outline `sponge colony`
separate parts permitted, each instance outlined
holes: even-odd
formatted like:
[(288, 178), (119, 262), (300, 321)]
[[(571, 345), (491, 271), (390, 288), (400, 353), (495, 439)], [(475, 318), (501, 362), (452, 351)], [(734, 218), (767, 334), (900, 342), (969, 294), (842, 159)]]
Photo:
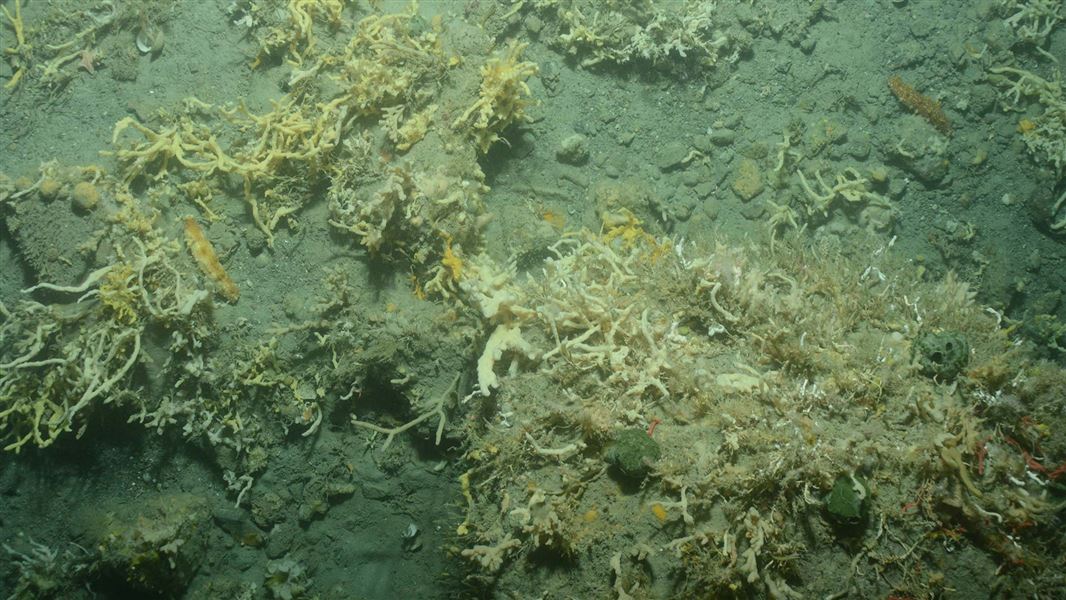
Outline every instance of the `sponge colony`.
[(93, 183), (83, 181), (75, 185), (71, 194), (71, 199), (74, 207), (87, 211), (92, 209), (99, 203), (100, 197), (99, 191)]
[(648, 474), (652, 463), (660, 458), (661, 452), (659, 444), (649, 435), (641, 429), (625, 429), (618, 434), (615, 440), (607, 449), (605, 455), (606, 462), (616, 468), (621, 475), (634, 480), (643, 480)]
[(960, 334), (954, 332), (928, 333), (921, 334), (912, 344), (912, 357), (917, 364), (921, 373), (927, 376), (949, 381), (955, 378), (968, 364), (970, 352), (970, 347), (966, 339)]
[(62, 182), (50, 177), (45, 177), (41, 182), (38, 188), (38, 191), (41, 197), (50, 200), (56, 197), (62, 186)]

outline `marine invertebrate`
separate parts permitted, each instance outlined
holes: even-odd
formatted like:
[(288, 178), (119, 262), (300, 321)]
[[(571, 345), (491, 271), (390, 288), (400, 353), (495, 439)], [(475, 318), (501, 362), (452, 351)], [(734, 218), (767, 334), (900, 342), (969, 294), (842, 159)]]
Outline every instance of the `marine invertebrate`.
[(487, 152), (492, 143), (499, 139), (499, 134), (509, 125), (524, 118), (524, 110), (530, 103), (531, 92), (525, 81), (540, 71), (535, 63), (521, 61), (521, 56), (528, 44), (512, 41), (502, 54), (488, 59), (481, 69), (482, 80), (478, 99), (451, 124), (454, 129), (465, 129), (476, 142), (481, 153)]
[(770, 245), (771, 251), (773, 251), (779, 231), (783, 229), (800, 229), (797, 219), (799, 216), (787, 200), (779, 204), (771, 200), (765, 201), (770, 208), (768, 212), (768, 221), (767, 225), (770, 233)]
[(425, 108), (426, 99), (433, 96), (426, 91), (433, 89), (439, 76), (448, 68), (441, 49), (438, 31), (419, 29), (417, 18), (417, 3), (412, 3), (406, 12), (395, 14), (372, 14), (360, 20), (342, 56), (334, 59), (341, 65), (335, 79), (345, 92), (335, 102), (339, 102), (360, 116), (379, 115), (386, 108), (400, 106), (411, 112)]
[(1048, 80), (1026, 70), (1009, 67), (994, 67), (989, 69), (989, 81), (1002, 88), (1000, 97), (1004, 110), (1025, 110), (1020, 106), (1022, 97), (1035, 98), (1043, 109), (1042, 113), (1034, 117), (1025, 119), (1020, 123), (1019, 128), (1023, 140), (1030, 153), (1052, 165), (1060, 176), (1066, 168), (1066, 93), (1060, 77)]
[(83, 433), (87, 415), (101, 406), (126, 397), (130, 390), (127, 380), (143, 357), (142, 338), (148, 326), (161, 326), (164, 331), (183, 331), (177, 338), (190, 339), (197, 318), (193, 313), (208, 292), (183, 286), (181, 274), (170, 261), (176, 244), (155, 238), (145, 242), (132, 236), (134, 251), (118, 250), (124, 257), (90, 272), (79, 285), (60, 285), (44, 282), (22, 291), (28, 295), (40, 290), (74, 298), (67, 303), (46, 305), (28, 298), (9, 308), (0, 302), (0, 442), (5, 450), (19, 451), (26, 443), (46, 448), (67, 432)]
[(1054, 231), (1066, 231), (1066, 212), (1060, 216), (1059, 215), (1060, 210), (1066, 205), (1066, 190), (1063, 193), (1053, 205), (1049, 214), (1050, 215), (1049, 219), (1051, 222), (1050, 229)]
[(923, 118), (942, 134), (946, 136), (952, 136), (952, 128), (949, 120), (941, 107), (940, 102), (922, 94), (913, 87), (903, 81), (897, 74), (889, 79), (888, 84), (891, 90), (900, 101), (911, 110)]
[(93, 49), (87, 49), (80, 50), (78, 64), (79, 68), (86, 70), (91, 75), (95, 75), (96, 65), (99, 61), (99, 52)]
[(658, 443), (645, 431), (638, 429), (625, 429), (620, 432), (611, 446), (609, 446), (605, 454), (605, 460), (617, 469), (625, 477), (637, 480), (641, 480), (645, 478), (650, 470), (650, 464), (659, 459), (661, 455), (661, 449)]
[(15, 73), (3, 87), (8, 90), (14, 89), (20, 82), (28, 67), (31, 46), (25, 42), (25, 25), (21, 11), (21, 0), (15, 0), (14, 5), (15, 10), (13, 16), (6, 6), (0, 6), (0, 11), (2, 11), (15, 35), (16, 46), (4, 48), (3, 53), (8, 59)]
[(856, 524), (862, 520), (868, 507), (867, 498), (868, 494), (867, 485), (853, 474), (849, 473), (837, 477), (830, 493), (825, 500), (825, 507), (831, 518), (840, 523), (849, 525)]
[(471, 548), (462, 550), (460, 555), (477, 564), (487, 573), (494, 574), (499, 571), (513, 549), (521, 546), (521, 541), (514, 538), (511, 534), (507, 534), (504, 538), (494, 545), (475, 545)]
[[(273, 231), (280, 219), (295, 212), (299, 207), (283, 200), (288, 196), (275, 190), (254, 194), (252, 186), (277, 181), (282, 165), (300, 165), (311, 169), (320, 167), (339, 139), (346, 109), (338, 108), (339, 101), (323, 106), (319, 114), (309, 116), (307, 108), (291, 97), (273, 103), (272, 111), (261, 114), (251, 113), (243, 103), (232, 109), (217, 107), (192, 98), (186, 100), (186, 110), (198, 113), (214, 113), (248, 133), (239, 149), (228, 151), (221, 146), (214, 129), (186, 114), (156, 131), (129, 117), (119, 120), (113, 129), (112, 144), (117, 144), (124, 131), (131, 129), (144, 137), (143, 141), (120, 147), (112, 153), (123, 166), (125, 183), (128, 183), (152, 170), (151, 179), (159, 180), (166, 176), (169, 167), (176, 163), (185, 169), (201, 173), (204, 178), (224, 174), (234, 174), (243, 179), (244, 197), (256, 225), (267, 238), (267, 244), (272, 246)], [(265, 215), (261, 215), (259, 197), (282, 205)]]
[[(566, 10), (545, 2), (545, 10), (553, 10), (567, 31), (559, 36), (556, 42), (569, 54), (581, 56), (581, 65), (586, 67), (605, 62), (619, 64), (647, 61), (659, 67), (670, 68), (670, 62), (681, 64), (697, 64), (702, 67), (713, 67), (724, 60), (730, 62), (735, 61), (740, 48), (734, 35), (723, 33), (713, 17), (717, 9), (714, 3), (684, 2), (671, 2), (659, 4), (649, 3), (639, 11), (611, 10), (582, 11), (577, 3), (568, 4)], [(590, 7), (600, 8), (597, 3), (589, 3)]]
[(99, 553), (99, 568), (123, 574), (129, 587), (145, 595), (164, 595), (165, 591), (175, 589), (190, 578), (203, 559), (206, 531), (205, 522), (211, 522), (205, 499), (191, 494), (174, 494), (155, 497), (146, 503), (137, 505), (136, 512), (128, 511), (112, 512), (101, 516), (100, 521), (106, 526), (96, 533), (93, 546)]
[(565, 502), (565, 497), (554, 494), (549, 495), (545, 489), (537, 487), (533, 489), (525, 507), (518, 507), (510, 511), (509, 516), (514, 523), (520, 526), (522, 531), (535, 548), (543, 548), (564, 556), (574, 554), (574, 538), (569, 534), (572, 529), (570, 521), (571, 515)]
[(1004, 10), (1011, 12), (1004, 20), (1022, 40), (1040, 46), (1046, 42), (1047, 38), (1064, 17), (1061, 0), (999, 0)]
[(100, 199), (100, 194), (97, 188), (92, 182), (86, 181), (82, 181), (75, 185), (71, 193), (71, 198), (74, 205), (83, 210), (90, 210), (98, 204)]
[(238, 287), (222, 266), (212, 245), (204, 234), (202, 229), (193, 217), (187, 217), (184, 221), (184, 230), (186, 242), (189, 250), (202, 272), (216, 284), (223, 295), (229, 302), (234, 303), (239, 299), (240, 292)]
[[(62, 314), (51, 307), (32, 301), (23, 301), (12, 311), (0, 303), (0, 421), (0, 437), (5, 443), (4, 450), (19, 451), (23, 445), (31, 442), (40, 447), (50, 446), (62, 433), (72, 430), (82, 411), (96, 400), (106, 402), (114, 397), (116, 387), (140, 359), (143, 325), (128, 326), (111, 319), (91, 319), (92, 298), (98, 295), (99, 282), (113, 270), (112, 264), (90, 273), (80, 286), (65, 286), (43, 283), (28, 289), (26, 293), (41, 289), (82, 296), (75, 304), (73, 314)], [(69, 325), (80, 321), (80, 326), (72, 329)]]
[(964, 337), (958, 333), (948, 332), (935, 333), (927, 332), (918, 337), (912, 345), (912, 356), (922, 374), (944, 380), (954, 379), (968, 364), (970, 356), (970, 346)]
[[(848, 167), (834, 177), (833, 185), (827, 184), (819, 171), (815, 171), (815, 177), (820, 191), (816, 191), (810, 184), (801, 169), (796, 171), (806, 196), (805, 208), (808, 216), (820, 214), (825, 218), (829, 217), (832, 208), (837, 198), (843, 198), (849, 206), (857, 207), (868, 223), (868, 227), (874, 230), (885, 230), (890, 228), (893, 222), (895, 209), (890, 201), (884, 196), (870, 189), (870, 180), (853, 167)], [(787, 221), (787, 211), (782, 218), (786, 221), (778, 220), (776, 226)]]

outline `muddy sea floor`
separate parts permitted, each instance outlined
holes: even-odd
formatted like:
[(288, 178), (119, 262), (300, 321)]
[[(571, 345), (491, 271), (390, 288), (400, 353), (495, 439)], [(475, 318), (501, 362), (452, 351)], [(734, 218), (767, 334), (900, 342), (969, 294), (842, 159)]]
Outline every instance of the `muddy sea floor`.
[(1066, 8), (1039, 0), (692, 2), (541, 0), (400, 3), (335, 0), (1, 0), (0, 49), (0, 445), (0, 598), (816, 598), (1066, 598), (1066, 371), (1066, 89)]

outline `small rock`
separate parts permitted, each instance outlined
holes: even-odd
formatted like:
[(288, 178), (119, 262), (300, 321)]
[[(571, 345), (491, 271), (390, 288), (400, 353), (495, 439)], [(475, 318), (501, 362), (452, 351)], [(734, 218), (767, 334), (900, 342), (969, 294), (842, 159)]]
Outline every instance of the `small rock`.
[(750, 221), (759, 221), (764, 219), (766, 213), (765, 206), (761, 203), (749, 203), (741, 206), (740, 214), (746, 219)]
[(282, 306), (286, 315), (295, 322), (304, 322), (308, 319), (313, 318), (313, 312), (304, 293), (290, 292), (285, 295), (282, 300)]
[(747, 202), (759, 195), (765, 188), (759, 167), (757, 162), (751, 159), (743, 159), (738, 163), (731, 186), (733, 190), (743, 201)]
[[(267, 247), (267, 239), (264, 233), (255, 227), (244, 228), (244, 238), (245, 244), (252, 256), (261, 256), (263, 252)], [(270, 260), (268, 255), (267, 260)]]
[[(1062, 302), (1062, 291), (1056, 290), (1039, 295), (1035, 298), (1032, 304), (1031, 310), (1033, 314), (1040, 315), (1040, 314), (1055, 315)], [(1039, 263), (1035, 269), (1030, 270), (1035, 270), (1039, 268)]]
[(544, 24), (542, 20), (535, 14), (531, 14), (525, 21), (526, 27), (529, 31), (535, 35), (540, 33), (543, 28)]
[(705, 154), (709, 154), (713, 149), (713, 144), (711, 136), (702, 134), (694, 137), (692, 144), (696, 149)]
[(903, 194), (908, 183), (906, 179), (902, 178), (894, 178), (889, 181), (889, 194), (891, 197), (898, 198)]
[(849, 142), (846, 146), (846, 150), (849, 155), (856, 160), (861, 162), (867, 160), (870, 154), (870, 144), (865, 140), (856, 140)]
[(928, 37), (935, 31), (936, 23), (929, 19), (910, 19), (910, 31), (913, 36), (918, 39), (923, 39)]
[(944, 183), (944, 178), (948, 175), (950, 162), (935, 153), (930, 152), (914, 156), (902, 156), (899, 163), (901, 167), (928, 187), (935, 187)]
[(587, 138), (581, 134), (576, 133), (569, 136), (562, 141), (556, 151), (556, 157), (559, 162), (578, 166), (587, 163), (589, 156), (589, 151), (587, 145)]
[(689, 151), (688, 146), (684, 143), (675, 141), (667, 144), (663, 147), (656, 164), (660, 170), (665, 172), (671, 170), (679, 168), (683, 166), (683, 162)]
[(264, 550), (267, 557), (271, 559), (278, 559), (286, 555), (292, 548), (296, 541), (296, 529), (291, 525), (283, 523), (273, 529), (268, 537), (266, 546)]
[(686, 221), (691, 217), (694, 210), (699, 203), (693, 192), (687, 190), (683, 188), (678, 190), (664, 207), (663, 214), (667, 221), (671, 221), (675, 222)]
[(718, 218), (720, 210), (720, 205), (715, 202), (705, 202), (702, 206), (703, 213), (708, 221), (714, 221)]
[(702, 178), (700, 173), (695, 170), (688, 170), (682, 173), (681, 180), (683, 184), (689, 187), (693, 187), (699, 184)]
[(706, 198), (712, 195), (715, 190), (716, 186), (713, 182), (709, 181), (705, 181), (695, 186), (694, 190), (698, 197), (702, 198)]
[[(1042, 259), (1039, 250), (1035, 250), (1027, 257), (1025, 267), (1029, 272), (1039, 272), (1042, 265)], [(1046, 310), (1042, 312), (1050, 314), (1054, 314), (1057, 309), (1061, 295), (1061, 291), (1056, 290), (1054, 293), (1056, 295), (1055, 306), (1050, 310)], [(1040, 312), (1036, 312), (1036, 314), (1040, 314)]]
[(722, 128), (713, 131), (710, 135), (710, 139), (713, 144), (720, 147), (730, 146), (734, 143), (736, 136), (735, 132), (733, 130), (726, 128)]

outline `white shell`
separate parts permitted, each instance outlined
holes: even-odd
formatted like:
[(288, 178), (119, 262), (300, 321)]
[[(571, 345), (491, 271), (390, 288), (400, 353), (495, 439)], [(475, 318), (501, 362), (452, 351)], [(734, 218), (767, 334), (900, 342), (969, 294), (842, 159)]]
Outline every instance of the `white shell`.
[(137, 49), (143, 54), (149, 54), (152, 50), (152, 44), (143, 30), (136, 35), (135, 41)]

